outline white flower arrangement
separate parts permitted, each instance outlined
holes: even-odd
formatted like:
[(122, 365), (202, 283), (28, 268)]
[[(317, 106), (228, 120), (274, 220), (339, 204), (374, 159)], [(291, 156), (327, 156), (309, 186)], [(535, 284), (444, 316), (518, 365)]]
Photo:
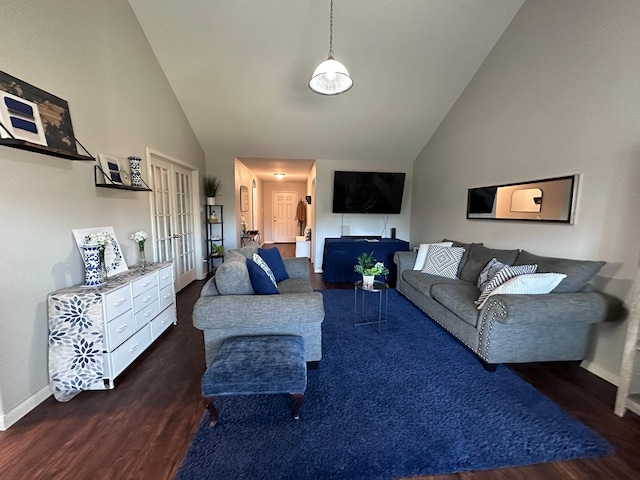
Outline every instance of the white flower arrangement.
[(243, 233), (245, 233), (247, 229), (246, 227), (247, 225), (245, 217), (242, 215), (240, 218), (240, 222), (241, 228)]
[(148, 234), (144, 231), (139, 231), (132, 234), (130, 238), (135, 241), (140, 245), (140, 244), (144, 245), (144, 243), (148, 237)]
[(99, 245), (103, 250), (107, 243), (112, 243), (112, 236), (105, 232), (100, 232), (98, 233), (93, 233), (85, 236), (84, 239), (86, 245), (95, 245), (95, 244)]

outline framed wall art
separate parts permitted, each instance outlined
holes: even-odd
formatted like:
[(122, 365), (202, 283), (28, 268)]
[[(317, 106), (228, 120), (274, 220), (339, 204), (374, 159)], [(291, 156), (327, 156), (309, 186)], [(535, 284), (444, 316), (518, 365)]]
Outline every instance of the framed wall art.
[(78, 154), (68, 105), (66, 101), (0, 70), (0, 139), (13, 140), (20, 140), (70, 154), (77, 158)]
[(99, 154), (100, 167), (105, 178), (105, 183), (111, 183), (117, 185), (123, 185), (129, 177), (122, 165), (125, 165), (129, 162), (113, 155)]

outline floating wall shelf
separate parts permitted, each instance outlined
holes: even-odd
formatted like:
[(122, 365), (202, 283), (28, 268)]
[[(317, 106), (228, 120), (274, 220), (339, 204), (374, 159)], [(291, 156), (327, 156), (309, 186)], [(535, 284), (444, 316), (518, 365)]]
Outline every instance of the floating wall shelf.
[(79, 154), (55, 148), (32, 143), (21, 139), (4, 138), (0, 140), (0, 145), (16, 148), (58, 157), (78, 161), (94, 161), (94, 157)]

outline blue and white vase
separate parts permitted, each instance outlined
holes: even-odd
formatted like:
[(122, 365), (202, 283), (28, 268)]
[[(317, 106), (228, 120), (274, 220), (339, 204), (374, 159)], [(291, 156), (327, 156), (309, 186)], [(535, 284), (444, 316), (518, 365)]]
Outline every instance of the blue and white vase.
[(85, 268), (85, 280), (84, 287), (98, 287), (104, 284), (102, 272), (102, 267), (100, 259), (100, 250), (102, 247), (98, 244), (87, 244), (82, 245)]
[(137, 187), (143, 187), (140, 168), (141, 158), (134, 156), (129, 156), (128, 158), (130, 163), (131, 175), (131, 182), (132, 186)]

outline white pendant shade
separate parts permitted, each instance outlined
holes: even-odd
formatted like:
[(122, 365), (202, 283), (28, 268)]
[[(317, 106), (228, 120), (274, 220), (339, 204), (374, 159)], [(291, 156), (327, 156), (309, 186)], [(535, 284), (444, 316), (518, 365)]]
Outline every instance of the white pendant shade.
[(349, 90), (353, 85), (353, 81), (344, 65), (330, 56), (327, 60), (323, 61), (315, 70), (309, 83), (309, 86), (314, 92), (325, 95), (335, 95), (343, 93)]

